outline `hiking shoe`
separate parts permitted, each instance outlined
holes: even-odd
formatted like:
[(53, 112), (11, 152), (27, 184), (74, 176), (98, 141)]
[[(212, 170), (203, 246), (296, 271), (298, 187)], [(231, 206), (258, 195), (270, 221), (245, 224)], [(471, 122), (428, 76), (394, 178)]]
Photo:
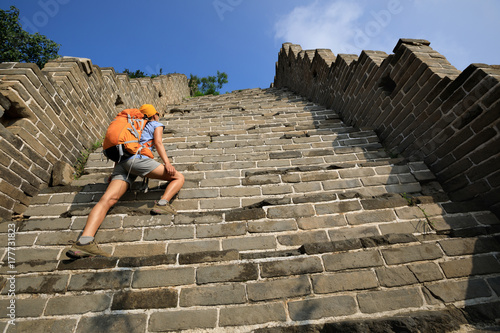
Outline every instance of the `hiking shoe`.
[(176, 214), (177, 212), (175, 208), (169, 203), (168, 203), (165, 205), (158, 205), (158, 203), (156, 201), (155, 204), (151, 211), (151, 213), (156, 214)]
[(98, 244), (94, 241), (90, 242), (90, 243), (83, 245), (78, 242), (71, 242), (73, 243), (70, 249), (66, 253), (67, 256), (71, 258), (79, 258), (99, 256), (110, 257), (112, 256), (100, 249)]

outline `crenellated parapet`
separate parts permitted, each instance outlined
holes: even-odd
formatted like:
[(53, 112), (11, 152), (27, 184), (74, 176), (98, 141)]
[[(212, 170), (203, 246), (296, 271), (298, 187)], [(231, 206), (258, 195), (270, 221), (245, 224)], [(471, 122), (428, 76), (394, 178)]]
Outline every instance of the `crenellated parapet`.
[(444, 56), (431, 48), (426, 40), (400, 39), (391, 55), (377, 51), (362, 51), (359, 56), (342, 54), (335, 55), (329, 50), (302, 50), (299, 45), (284, 43), (279, 53), (274, 84), (278, 88), (287, 88), (339, 113), (345, 122), (358, 127), (370, 127), (376, 130), (385, 147), (393, 154), (400, 154), (410, 160), (423, 160), (436, 175), (452, 200), (459, 201), (474, 200), (489, 207), (498, 214), (500, 210), (500, 174), (498, 166), (500, 162), (500, 70), (499, 66), (473, 63), (462, 72), (453, 67)]
[(41, 71), (36, 64), (22, 63), (0, 63), (0, 218), (8, 218), (14, 213), (18, 214), (23, 212), (40, 189), (51, 183), (53, 167), (60, 162), (73, 166), (83, 151), (102, 138), (109, 123), (121, 109), (135, 107), (145, 103), (153, 104), (160, 112), (169, 104), (180, 102), (183, 97), (190, 96), (186, 76), (182, 74), (171, 74), (153, 78), (131, 79), (125, 74), (117, 74), (113, 68), (101, 68), (92, 64), (89, 59), (68, 57), (64, 57), (48, 62)]

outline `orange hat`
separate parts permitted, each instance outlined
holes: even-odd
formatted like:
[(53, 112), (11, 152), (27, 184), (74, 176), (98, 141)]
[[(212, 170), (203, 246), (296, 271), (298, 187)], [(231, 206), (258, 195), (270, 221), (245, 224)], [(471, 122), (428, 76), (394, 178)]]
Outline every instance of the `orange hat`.
[(153, 105), (149, 104), (145, 104), (140, 107), (140, 111), (147, 117), (149, 118), (158, 113), (154, 107)]

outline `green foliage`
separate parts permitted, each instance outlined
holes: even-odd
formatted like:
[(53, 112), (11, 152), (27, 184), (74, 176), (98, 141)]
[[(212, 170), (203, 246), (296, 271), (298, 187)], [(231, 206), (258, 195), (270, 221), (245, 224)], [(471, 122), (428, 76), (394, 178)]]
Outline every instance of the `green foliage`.
[(126, 73), (129, 77), (130, 78), (142, 78), (147, 77), (143, 71), (137, 70), (135, 72), (131, 72), (129, 69), (125, 68), (123, 72), (124, 73)]
[(228, 75), (224, 72), (217, 71), (217, 76), (209, 76), (200, 78), (196, 75), (190, 74), (189, 85), (191, 92), (192, 96), (217, 95), (221, 93), (218, 91), (222, 88), (224, 84), (228, 83)]
[(130, 71), (129, 69), (125, 68), (123, 72), (129, 76), (129, 78), (142, 78), (147, 77), (154, 78), (163, 75), (163, 70), (164, 69), (160, 68), (159, 74), (154, 74), (150, 76), (146, 75), (143, 71), (139, 70), (137, 70), (134, 72)]
[(83, 150), (81, 153), (81, 155), (77, 160), (74, 166), (75, 170), (74, 179), (78, 179), (82, 176), (88, 159), (91, 153), (102, 146), (104, 139), (101, 139), (93, 143), (91, 147)]
[(15, 6), (11, 6), (9, 11), (0, 10), (0, 62), (23, 62), (36, 63), (41, 69), (49, 60), (57, 58), (60, 45), (38, 33), (31, 34), (22, 29), (19, 19), (19, 11)]

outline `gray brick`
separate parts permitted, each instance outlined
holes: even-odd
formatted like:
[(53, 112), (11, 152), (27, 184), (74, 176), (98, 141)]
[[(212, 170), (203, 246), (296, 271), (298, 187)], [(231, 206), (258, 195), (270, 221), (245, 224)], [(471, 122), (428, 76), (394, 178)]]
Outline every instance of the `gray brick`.
[(356, 178), (374, 176), (375, 174), (374, 170), (370, 168), (359, 168), (355, 169), (352, 169), (338, 170), (338, 172), (341, 178)]
[[(65, 292), (69, 276), (67, 275), (44, 275), (42, 276), (28, 276), (16, 277), (16, 294), (25, 293), (45, 293), (50, 294), (62, 292)], [(6, 284), (2, 291), (2, 294), (7, 294), (9, 287), (9, 283)]]
[(224, 223), (226, 224), (208, 225), (198, 225), (196, 228), (196, 236), (199, 238), (222, 237), (243, 235), (246, 234), (246, 223)]
[(313, 205), (294, 205), (292, 206), (288, 206), (270, 207), (267, 213), (267, 217), (272, 219), (275, 218), (287, 218), (302, 217), (311, 216), (315, 215)]
[(152, 313), (149, 322), (148, 329), (153, 332), (175, 331), (182, 330), (207, 329), (215, 328), (217, 323), (217, 309), (211, 309), (207, 310), (188, 310), (178, 311), (158, 312)]
[[(96, 316), (86, 316), (81, 318), (78, 324), (77, 333), (92, 333), (96, 331), (96, 327), (101, 328), (105, 328), (106, 332), (145, 332), (147, 321), (147, 314), (136, 314), (128, 313), (126, 314), (108, 314)], [(71, 332), (67, 330), (61, 330), (59, 331), (51, 331), (54, 332)], [(43, 332), (48, 332), (48, 330)]]
[(129, 287), (132, 273), (131, 271), (114, 271), (110, 272), (102, 272), (80, 273), (72, 275), (68, 287), (68, 291), (87, 291), (105, 289), (120, 289)]
[[(160, 226), (167, 226), (172, 224), (172, 220), (171, 216), (167, 215), (158, 215), (154, 216), (126, 216), (123, 220), (123, 227), (126, 228), (137, 227)], [(106, 220), (105, 224), (111, 221)]]
[(288, 302), (288, 307), (291, 319), (295, 321), (314, 320), (323, 318), (345, 316), (353, 314), (357, 312), (357, 306), (354, 298), (350, 296), (334, 296), (332, 297), (316, 298), (312, 299)]
[(360, 310), (363, 313), (373, 313), (411, 308), (420, 308), (423, 304), (423, 300), (419, 292), (418, 288), (408, 288), (410, 289), (387, 290), (370, 292), (359, 294), (357, 297)]
[(380, 224), (379, 227), (383, 235), (390, 234), (403, 234), (422, 233), (431, 231), (431, 227), (424, 218), (420, 220), (403, 222), (400, 221), (392, 223), (385, 224)]
[(15, 254), (17, 263), (24, 262), (35, 261), (39, 260), (50, 261), (56, 259), (60, 251), (59, 249), (47, 248), (25, 248), (21, 249), (16, 249)]
[(255, 185), (276, 184), (277, 184), (281, 182), (280, 176), (278, 175), (270, 174), (272, 175), (255, 175), (247, 177), (242, 181), (242, 185), (248, 186)]
[(155, 289), (157, 290), (135, 291), (123, 291), (114, 295), (111, 310), (145, 309), (168, 308), (176, 307), (178, 295), (176, 290), (166, 289)]
[(183, 189), (183, 190), (179, 192), (178, 198), (181, 199), (186, 199), (205, 198), (215, 198), (219, 196), (219, 190), (217, 189)]
[(325, 216), (319, 216), (305, 217), (297, 219), (297, 221), (299, 228), (307, 230), (313, 229), (326, 228), (331, 228), (340, 226), (344, 226), (347, 224), (345, 220), (345, 215), (327, 215)]
[(311, 286), (307, 276), (300, 276), (302, 277), (287, 278), (267, 281), (247, 284), (248, 297), (250, 301), (259, 301), (283, 298), (289, 298), (308, 295), (311, 293)]
[(469, 228), (477, 226), (476, 220), (471, 215), (455, 216), (451, 216), (448, 215), (444, 216), (440, 216), (432, 217), (431, 219), (434, 229), (438, 232), (445, 232), (451, 230), (453, 230), (465, 228)]
[(51, 218), (49, 219), (28, 220), (22, 223), (19, 228), (19, 231), (37, 231), (58, 230), (68, 230), (71, 223), (71, 219), (65, 218), (59, 218), (55, 219)]
[(35, 244), (40, 246), (61, 245), (68, 245), (69, 241), (77, 239), (80, 233), (76, 231), (58, 231), (56, 232), (40, 232), (38, 236)]
[(265, 195), (275, 195), (291, 193), (293, 192), (293, 187), (287, 184), (276, 184), (274, 185), (266, 185), (262, 186), (262, 194)]
[(441, 262), (440, 265), (447, 278), (453, 278), (477, 275), (500, 273), (500, 264), (496, 258), (492, 255), (479, 255), (477, 256), (457, 259)]
[(201, 209), (228, 209), (237, 208), (241, 207), (239, 198), (231, 199), (233, 198), (222, 198), (218, 199), (208, 199), (200, 201), (200, 205), (199, 205)]
[(341, 228), (330, 230), (328, 231), (330, 239), (333, 241), (340, 240), (356, 238), (377, 236), (381, 234), (375, 226), (358, 226), (360, 227)]
[[(44, 310), (47, 299), (38, 297), (36, 298), (27, 298), (23, 299), (17, 298), (15, 301), (15, 312), (16, 318), (27, 317), (40, 317)], [(3, 309), (8, 309), (11, 305), (10, 298), (6, 299), (0, 300), (0, 307)], [(6, 310), (5, 314), (7, 318), (10, 310)]]
[(345, 213), (352, 211), (356, 211), (361, 209), (361, 204), (357, 201), (342, 201), (338, 202), (335, 202), (323, 204), (319, 204), (315, 205), (316, 211), (318, 215), (332, 214)]
[(225, 305), (232, 304), (241, 304), (246, 302), (246, 294), (244, 285), (240, 284), (232, 284), (228, 285), (206, 286), (201, 287), (185, 288), (181, 290), (179, 298), (179, 304), (181, 307), (200, 306)]
[(293, 275), (302, 274), (306, 274), (322, 272), (323, 268), (320, 259), (316, 257), (310, 257), (306, 258), (301, 258), (284, 260), (265, 262), (260, 263), (262, 277), (275, 277)]
[(144, 234), (143, 238), (145, 241), (158, 240), (164, 240), (187, 239), (193, 239), (194, 237), (195, 230), (194, 226), (171, 226), (173, 227), (161, 228), (144, 228)]
[(443, 275), (440, 270), (438, 265), (434, 263), (419, 263), (417, 264), (412, 264), (407, 267), (413, 272), (413, 273), (419, 282), (426, 282), (438, 280), (442, 279)]
[(116, 245), (113, 254), (114, 257), (144, 257), (149, 256), (160, 255), (165, 254), (165, 244), (160, 243), (156, 243), (142, 244), (138, 242), (130, 243), (120, 244)]
[(303, 193), (312, 192), (321, 191), (322, 189), (321, 183), (315, 182), (311, 182), (309, 183), (304, 183), (293, 185), (293, 188), (296, 193)]
[(45, 315), (57, 315), (80, 314), (91, 312), (100, 312), (108, 309), (111, 303), (111, 295), (105, 294), (96, 294), (92, 295), (68, 296), (54, 297), (49, 299), (45, 311)]
[(135, 272), (133, 277), (132, 286), (134, 288), (143, 288), (162, 287), (194, 284), (195, 280), (195, 270), (191, 267), (187, 267), (183, 268), (160, 269), (154, 270), (140, 270)]
[(326, 190), (336, 190), (354, 188), (363, 186), (359, 179), (348, 179), (346, 180), (336, 180), (324, 181), (323, 184), (323, 188)]
[(432, 260), (436, 259), (441, 258), (443, 254), (440, 249), (436, 244), (424, 244), (420, 245), (416, 245), (382, 250), (382, 253), (388, 265), (392, 265), (412, 262), (417, 261)]
[(336, 271), (348, 269), (382, 266), (383, 262), (381, 257), (378, 251), (374, 250), (366, 250), (366, 251), (329, 254), (323, 256), (323, 260), (325, 267), (326, 271)]
[(256, 264), (247, 263), (245, 264), (219, 265), (215, 266), (207, 266), (199, 267), (196, 272), (196, 280), (198, 284), (203, 284), (221, 282), (238, 282), (252, 280), (256, 280), (258, 277), (258, 268)]
[(369, 289), (378, 287), (378, 283), (376, 275), (371, 271), (364, 270), (360, 271), (354, 271), (343, 273), (316, 275), (312, 275), (313, 291), (318, 294), (329, 293), (333, 293), (343, 291)]
[(236, 197), (255, 196), (260, 196), (261, 194), (261, 188), (259, 187), (252, 187), (249, 186), (245, 187), (221, 188), (221, 197)]
[(449, 256), (454, 256), (476, 254), (480, 253), (495, 252), (500, 252), (500, 245), (498, 241), (493, 238), (484, 238), (462, 238), (443, 240), (439, 242), (445, 253)]
[[(56, 319), (39, 319), (23, 321), (17, 320), (16, 319), (15, 326), (10, 326), (16, 330), (13, 332), (73, 332), (76, 326), (77, 319), (58, 318)], [(7, 332), (12, 332), (9, 328)]]
[(248, 228), (248, 232), (253, 233), (262, 233), (271, 232), (286, 231), (297, 230), (297, 224), (294, 219), (282, 219), (278, 220), (254, 221), (247, 222)]
[(234, 307), (222, 308), (220, 311), (219, 325), (223, 327), (228, 326), (238, 326), (262, 324), (269, 322), (282, 322), (286, 321), (286, 312), (283, 303), (268, 303), (266, 304), (250, 305)]
[(219, 240), (204, 240), (200, 241), (196, 241), (177, 243), (169, 243), (167, 247), (167, 254), (186, 253), (204, 252), (209, 251), (216, 251), (220, 250), (220, 245)]
[(237, 260), (239, 259), (239, 252), (235, 250), (228, 250), (226, 251), (217, 251), (205, 252), (193, 253), (179, 254), (179, 264), (183, 265), (186, 264), (204, 263), (211, 262), (217, 262)]
[(389, 268), (385, 267), (377, 268), (376, 271), (377, 276), (380, 282), (380, 285), (386, 287), (395, 287), (414, 284), (417, 283), (417, 279), (413, 274), (411, 270), (404, 266), (398, 267), (391, 267)]
[(357, 213), (350, 214), (346, 214), (346, 217), (349, 224), (354, 225), (365, 224), (367, 223), (386, 222), (396, 221), (396, 216), (392, 210), (379, 210), (377, 211), (365, 211)]
[(258, 250), (275, 249), (277, 245), (276, 238), (273, 236), (254, 236), (252, 237), (237, 238), (225, 239), (222, 240), (222, 249), (227, 250), (234, 249), (239, 251)]
[(291, 234), (287, 235), (277, 235), (277, 239), (280, 244), (286, 246), (299, 246), (306, 243), (324, 242), (328, 241), (328, 237), (326, 231), (307, 231), (309, 232), (304, 232)]
[(426, 284), (426, 288), (430, 291), (432, 295), (443, 302), (448, 303), (483, 297), (487, 297), (491, 296), (491, 292), (485, 281), (481, 279), (469, 279), (461, 281), (450, 281), (448, 280), (431, 284)]

